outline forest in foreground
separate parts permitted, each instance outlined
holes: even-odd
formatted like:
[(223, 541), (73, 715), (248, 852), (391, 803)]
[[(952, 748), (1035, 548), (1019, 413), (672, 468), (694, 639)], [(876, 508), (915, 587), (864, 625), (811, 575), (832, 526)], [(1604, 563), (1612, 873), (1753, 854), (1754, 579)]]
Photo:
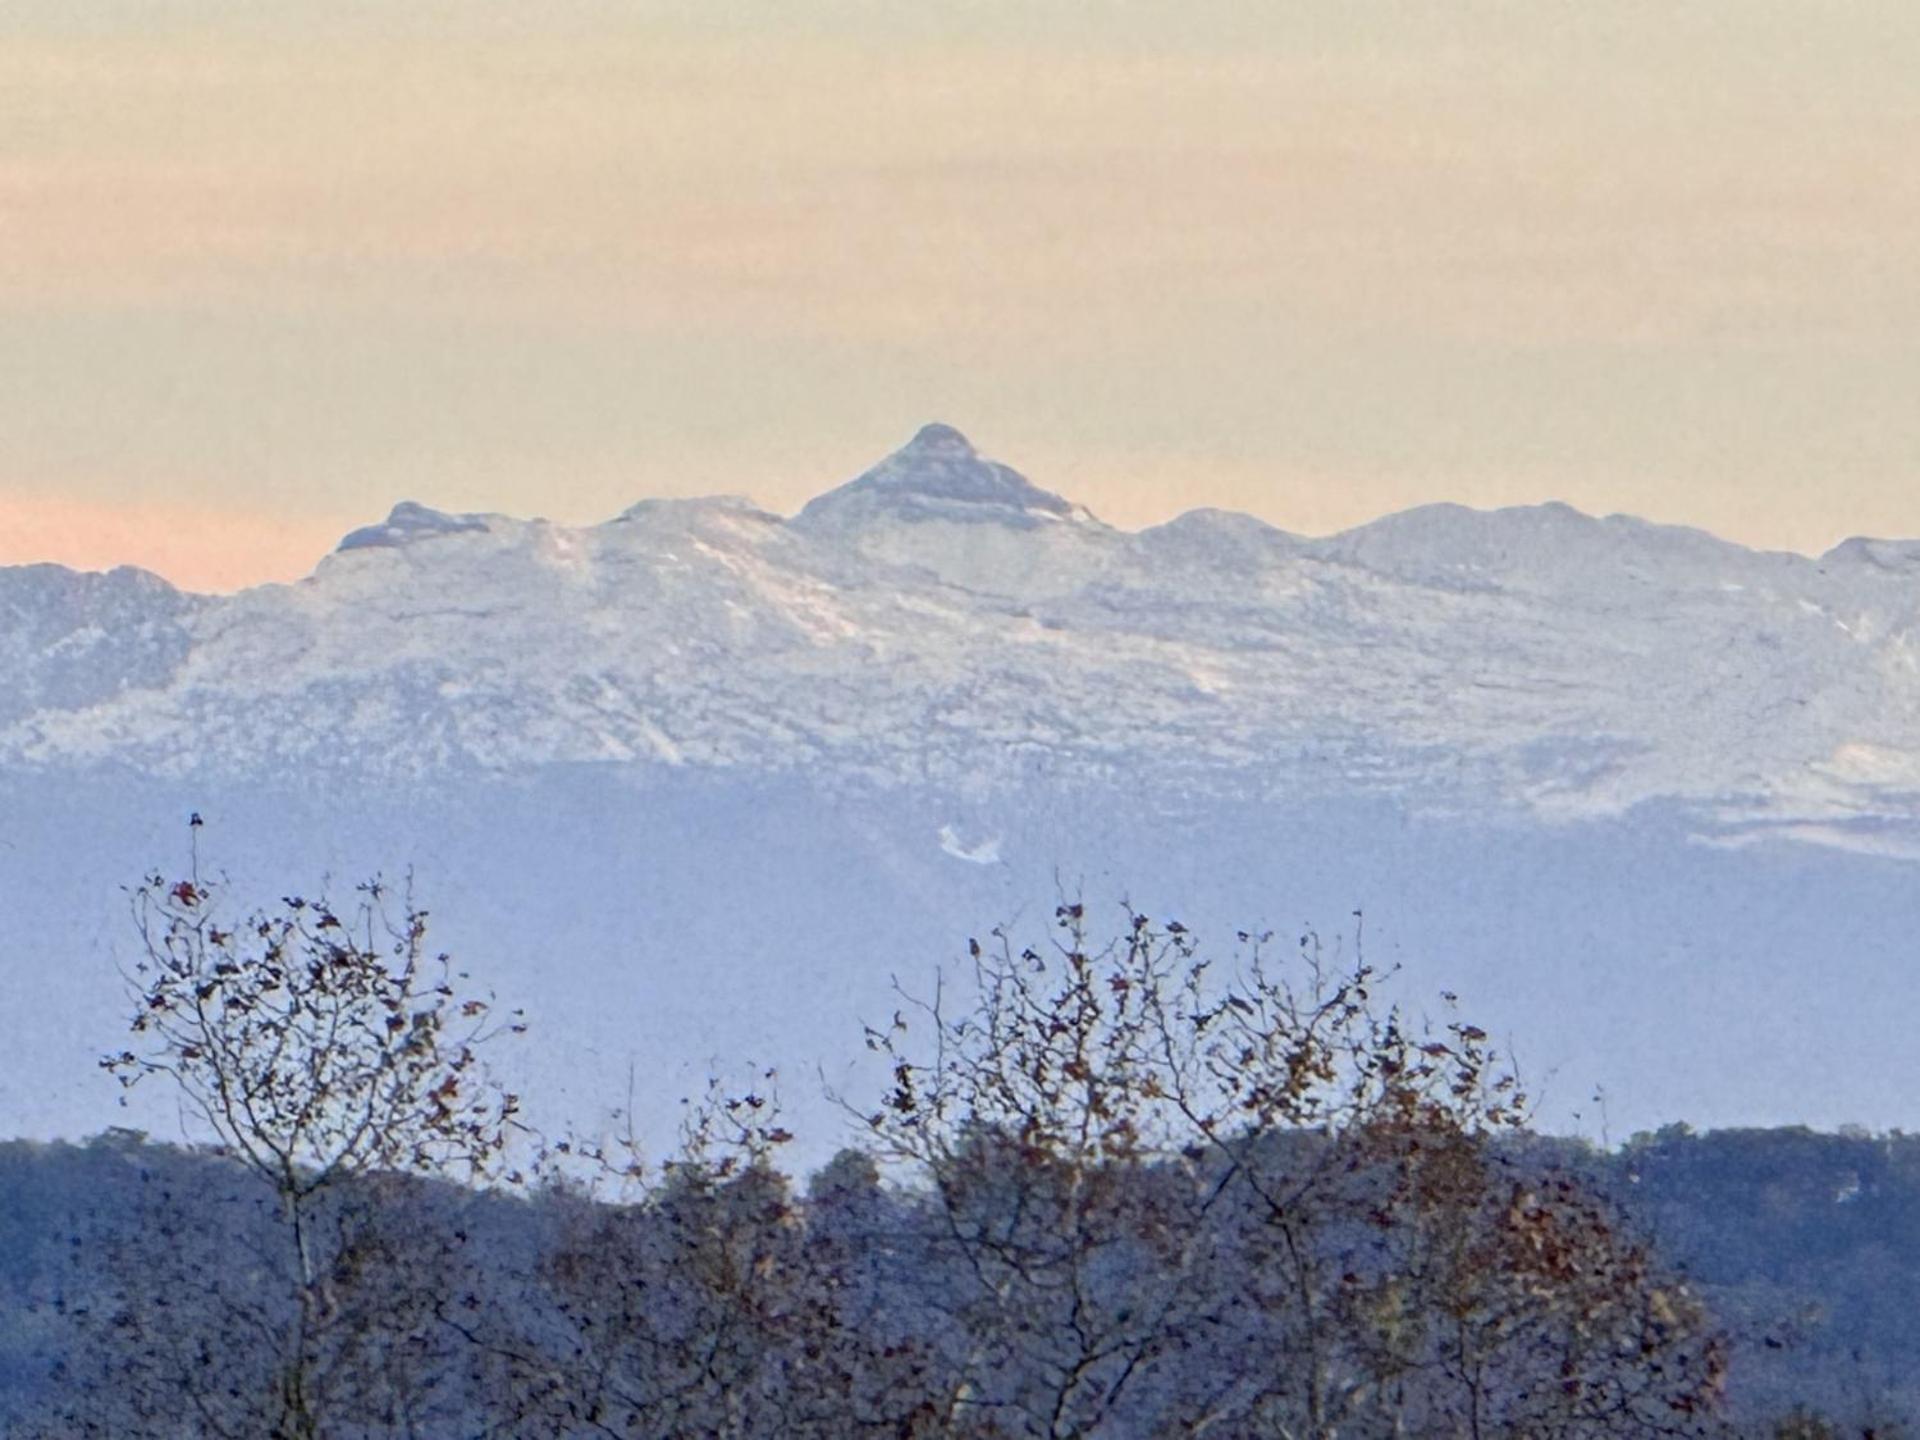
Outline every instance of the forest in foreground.
[(775, 1076), (748, 1071), (691, 1102), (677, 1148), (656, 1157), (637, 1138), (538, 1134), (485, 1063), (490, 1040), (525, 1024), (429, 946), (425, 914), (368, 885), (347, 906), (296, 897), (238, 912), (213, 881), (151, 876), (133, 896), (145, 959), (129, 973), (130, 1035), (102, 1063), (124, 1085), (173, 1086), (207, 1142), (179, 1148), (116, 1129), (83, 1144), (0, 1146), (0, 1418), (8, 1435), (47, 1437), (888, 1436), (1896, 1436), (1920, 1412), (1914, 1286), (1920, 1273), (1920, 1137), (1671, 1128), (1612, 1149), (1532, 1133), (1522, 1078), (1466, 1017), (1416, 1027), (1382, 999), (1387, 977), (1316, 935), (1241, 935), (1218, 957), (1179, 924), (1142, 915), (1104, 935), (1069, 901), (1031, 946), (998, 931), (970, 943), (971, 984), (916, 998), (867, 1031), (875, 1094), (846, 1101), (849, 1146), (810, 1177), (788, 1176)]

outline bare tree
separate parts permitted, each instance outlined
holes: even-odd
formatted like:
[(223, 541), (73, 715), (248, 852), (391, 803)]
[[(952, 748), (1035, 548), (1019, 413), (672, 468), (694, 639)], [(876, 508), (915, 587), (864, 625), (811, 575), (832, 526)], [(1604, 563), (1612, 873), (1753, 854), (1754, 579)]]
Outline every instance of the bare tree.
[(1182, 926), (1133, 914), (1119, 939), (1095, 947), (1081, 905), (1062, 904), (1048, 950), (971, 946), (973, 973), (961, 1006), (941, 994), (867, 1034), (891, 1071), (887, 1101), (865, 1119), (882, 1156), (924, 1181), (931, 1204), (926, 1252), (956, 1298), (946, 1309), (954, 1364), (940, 1412), (960, 1432), (1052, 1437), (1127, 1434), (1553, 1436), (1692, 1433), (1717, 1396), (1721, 1366), (1698, 1306), (1617, 1228), (1607, 1208), (1560, 1176), (1537, 1184), (1505, 1163), (1501, 1143), (1526, 1117), (1518, 1079), (1469, 1022), (1417, 1029), (1373, 998), (1381, 979), (1357, 952), (1348, 963), (1306, 934), (1291, 965), (1273, 963), (1268, 936), (1247, 935), (1234, 973), (1217, 975)]
[[(179, 1089), (216, 1143), (272, 1197), (271, 1223), (234, 1237), (240, 1253), (209, 1263), (208, 1217), (174, 1206), (167, 1220), (190, 1243), (162, 1249), (131, 1274), (115, 1323), (124, 1336), (113, 1357), (122, 1412), (105, 1431), (116, 1434), (206, 1434), (303, 1440), (339, 1433), (415, 1433), (424, 1396), (436, 1294), (448, 1283), (452, 1239), (419, 1222), (418, 1191), (405, 1176), (478, 1179), (501, 1170), (518, 1100), (488, 1079), (481, 1051), (502, 1028), (522, 1029), (518, 1014), (496, 1023), (491, 998), (468, 991), (447, 957), (426, 948), (427, 915), (405, 895), (396, 916), (379, 881), (359, 885), (351, 908), (295, 896), (241, 915), (228, 915), (220, 884), (201, 875), (197, 856), (185, 878), (150, 876), (131, 893), (143, 953), (128, 975), (134, 1044), (101, 1062), (128, 1088), (162, 1077)], [(206, 1325), (177, 1324), (189, 1312)]]

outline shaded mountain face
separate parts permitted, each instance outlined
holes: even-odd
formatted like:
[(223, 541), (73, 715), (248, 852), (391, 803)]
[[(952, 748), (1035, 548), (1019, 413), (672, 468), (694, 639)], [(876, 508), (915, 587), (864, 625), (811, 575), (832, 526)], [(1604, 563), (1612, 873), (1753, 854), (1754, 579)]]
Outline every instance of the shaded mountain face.
[(996, 791), (1043, 781), (1260, 796), (1384, 794), (1422, 809), (1576, 819), (1677, 802), (1715, 837), (1775, 834), (1900, 850), (1920, 818), (1920, 679), (1913, 546), (1855, 540), (1818, 559), (1751, 552), (1699, 532), (1550, 505), (1490, 512), (1432, 505), (1317, 541), (1214, 510), (1128, 534), (984, 456), (951, 426), (928, 425), (896, 452), (785, 521), (738, 499), (643, 502), (608, 524), (581, 528), (399, 505), (384, 523), (352, 533), (306, 582), (196, 599), (132, 572), (82, 577), (48, 567), (0, 573), (10, 627), (0, 650), (0, 766), (52, 770), (120, 765), (173, 776), (239, 779), (295, 768), (430, 783), (442, 773), (513, 775), (555, 764), (682, 768)]
[(796, 519), (800, 528), (819, 530), (858, 528), (891, 519), (908, 521), (951, 520), (963, 523), (989, 523), (1029, 529), (1047, 522), (1089, 517), (1061, 497), (1041, 489), (1011, 468), (980, 456), (965, 436), (950, 426), (936, 423), (923, 426), (905, 446), (853, 480), (807, 504)]
[(354, 530), (339, 543), (338, 550), (344, 552), (359, 549), (400, 547), (422, 540), (462, 533), (484, 533), (489, 529), (485, 518), (477, 515), (451, 515), (414, 502), (402, 502), (393, 509), (385, 523)]

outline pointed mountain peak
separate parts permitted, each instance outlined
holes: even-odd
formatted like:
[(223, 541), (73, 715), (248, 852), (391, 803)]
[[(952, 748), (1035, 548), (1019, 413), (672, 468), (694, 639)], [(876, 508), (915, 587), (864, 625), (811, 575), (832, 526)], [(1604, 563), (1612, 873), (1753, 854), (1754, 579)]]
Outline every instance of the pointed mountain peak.
[(938, 422), (923, 425), (899, 453), (904, 455), (927, 456), (947, 456), (969, 459), (977, 458), (977, 453), (968, 438), (954, 427)]
[(857, 526), (877, 520), (994, 522), (1027, 528), (1050, 522), (1092, 519), (1085, 509), (1035, 485), (1014, 469), (981, 456), (962, 432), (944, 423), (925, 424), (905, 445), (856, 478), (807, 504), (795, 521), (806, 528)]

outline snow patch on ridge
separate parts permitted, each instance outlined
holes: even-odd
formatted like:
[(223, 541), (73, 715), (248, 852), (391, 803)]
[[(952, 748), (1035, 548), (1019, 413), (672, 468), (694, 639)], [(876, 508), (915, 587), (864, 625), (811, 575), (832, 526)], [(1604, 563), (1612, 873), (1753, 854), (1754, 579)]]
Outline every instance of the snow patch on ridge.
[(952, 857), (974, 865), (987, 866), (1001, 864), (1001, 837), (997, 835), (986, 837), (973, 844), (966, 843), (952, 825), (942, 825), (937, 832), (942, 852)]

